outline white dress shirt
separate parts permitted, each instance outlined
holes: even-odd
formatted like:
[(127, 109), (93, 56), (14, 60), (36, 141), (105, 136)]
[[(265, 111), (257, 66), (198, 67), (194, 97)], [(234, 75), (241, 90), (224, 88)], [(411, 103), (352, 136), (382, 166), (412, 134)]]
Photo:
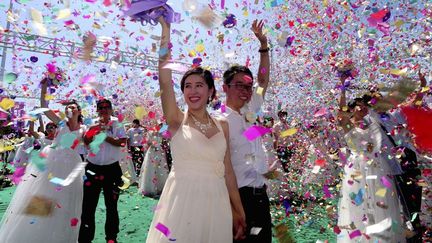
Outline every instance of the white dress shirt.
[(268, 170), (267, 155), (264, 149), (261, 137), (259, 137), (252, 141), (249, 141), (243, 134), (248, 128), (252, 126), (254, 121), (247, 121), (247, 117), (254, 117), (260, 110), (263, 103), (263, 97), (257, 93), (254, 92), (249, 103), (240, 109), (241, 115), (227, 106), (225, 112), (220, 114), (221, 116), (226, 118), (229, 124), (231, 162), (236, 175), (238, 186), (239, 188), (247, 186), (252, 187), (261, 187), (265, 184), (265, 179), (263, 176)]
[[(113, 145), (105, 141), (100, 145), (100, 149), (95, 156), (89, 155), (87, 158), (90, 162), (96, 165), (108, 165), (112, 164), (117, 161), (119, 161), (122, 157), (121, 151), (122, 147)], [(109, 137), (118, 138), (126, 138), (126, 133), (123, 125), (118, 122), (117, 118), (111, 117), (111, 124), (107, 130), (105, 131)]]
[(129, 145), (132, 146), (143, 146), (142, 142), (145, 134), (144, 134), (145, 132), (143, 128), (141, 127), (137, 127), (139, 128), (131, 128), (127, 131), (127, 135), (129, 140)]

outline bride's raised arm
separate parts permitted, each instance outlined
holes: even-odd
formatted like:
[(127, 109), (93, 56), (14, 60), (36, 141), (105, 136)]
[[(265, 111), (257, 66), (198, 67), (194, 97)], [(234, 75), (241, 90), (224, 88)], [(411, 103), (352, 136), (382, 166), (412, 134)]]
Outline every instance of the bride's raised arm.
[(162, 28), (162, 33), (160, 45), (159, 56), (159, 64), (158, 68), (159, 74), (159, 82), (161, 95), (162, 107), (165, 118), (168, 125), (171, 131), (175, 131), (179, 126), (183, 118), (183, 114), (179, 108), (176, 103), (175, 94), (172, 83), (172, 73), (171, 69), (165, 66), (170, 62), (171, 57), (170, 28), (170, 24), (166, 22), (164, 18), (160, 17), (158, 20)]

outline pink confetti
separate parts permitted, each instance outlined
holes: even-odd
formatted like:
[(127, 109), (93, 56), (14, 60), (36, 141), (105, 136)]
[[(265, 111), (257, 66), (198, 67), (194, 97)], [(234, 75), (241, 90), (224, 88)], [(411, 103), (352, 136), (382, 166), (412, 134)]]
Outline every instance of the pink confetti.
[(338, 155), (341, 161), (345, 164), (347, 162), (347, 158), (343, 152), (338, 152)]
[(260, 126), (255, 126), (255, 125), (250, 127), (242, 134), (250, 141), (252, 141), (259, 137), (264, 135), (272, 131), (271, 130), (271, 129)]
[(161, 133), (162, 137), (166, 139), (170, 139), (172, 137), (172, 133), (171, 135), (170, 131), (166, 130), (168, 131), (165, 131)]
[(331, 198), (331, 191), (330, 193), (329, 189), (327, 185), (324, 185), (323, 190), (325, 198)]
[(323, 107), (314, 114), (314, 117), (319, 117), (323, 116), (327, 114), (327, 109), (324, 107)]
[(73, 227), (77, 226), (78, 222), (79, 222), (78, 218), (72, 218), (70, 221), (71, 227)]
[(356, 230), (352, 232), (349, 234), (350, 239), (352, 239), (358, 237), (362, 235), (360, 230)]
[(64, 24), (67, 26), (75, 24), (74, 23), (74, 21), (72, 20), (67, 20), (69, 21), (65, 21)]
[(390, 189), (392, 188), (392, 183), (384, 176), (383, 175), (380, 179), (381, 183), (386, 187)]
[(119, 122), (123, 122), (124, 118), (124, 115), (120, 113), (117, 115), (117, 117)]
[(221, 6), (220, 4), (222, 10), (223, 9), (225, 8), (225, 0), (221, 0)]
[(107, 7), (111, 5), (112, 5), (112, 4), (111, 0), (104, 0), (103, 4), (105, 4), (103, 5)]
[(12, 176), (12, 182), (16, 185), (18, 185), (21, 181), (22, 176), (25, 174), (26, 167), (17, 167), (15, 171)]
[(221, 108), (220, 108), (222, 113), (225, 113), (226, 112), (226, 108), (225, 104), (221, 104)]
[(81, 78), (80, 83), (83, 84), (90, 82), (95, 82), (96, 78), (96, 75), (92, 74), (88, 74), (90, 75), (85, 75), (85, 76)]
[(148, 114), (148, 118), (153, 119), (155, 119), (156, 115), (156, 113), (152, 111), (151, 110)]
[(167, 237), (169, 236), (170, 232), (170, 230), (164, 225), (160, 223), (159, 223), (154, 227), (162, 233)]

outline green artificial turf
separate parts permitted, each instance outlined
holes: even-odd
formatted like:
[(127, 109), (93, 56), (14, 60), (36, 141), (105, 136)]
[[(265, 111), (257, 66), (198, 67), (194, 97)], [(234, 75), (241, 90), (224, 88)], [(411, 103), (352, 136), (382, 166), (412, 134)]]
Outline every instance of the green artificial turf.
[[(335, 242), (335, 235), (329, 225), (331, 223), (324, 205), (311, 203), (304, 206), (302, 211), (286, 216), (285, 211), (282, 205), (272, 205), (272, 212), (274, 226), (282, 223), (288, 227), (291, 238), (297, 242), (314, 243), (318, 240), (324, 241)], [(118, 206), (120, 218), (120, 232), (118, 236), (119, 242), (126, 243), (140, 243), (145, 242), (147, 234), (153, 215), (153, 210), (156, 206), (157, 200), (139, 195), (136, 187), (132, 187), (122, 193), (119, 200)], [(102, 192), (96, 213), (96, 226), (95, 243), (100, 243), (104, 242), (105, 207)], [(0, 217), (2, 217), (10, 201), (15, 190), (14, 186), (0, 190)], [(273, 242), (278, 242), (277, 238), (273, 237)]]

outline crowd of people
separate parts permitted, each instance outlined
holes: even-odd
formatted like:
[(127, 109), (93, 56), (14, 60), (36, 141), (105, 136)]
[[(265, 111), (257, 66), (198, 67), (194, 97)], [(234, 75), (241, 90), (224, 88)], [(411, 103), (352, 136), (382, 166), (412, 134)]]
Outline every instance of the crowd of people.
[[(133, 120), (128, 130), (113, 113), (115, 108), (110, 100), (100, 96), (96, 103), (97, 117), (90, 126), (84, 125), (79, 103), (74, 100), (64, 101), (64, 112), (50, 110), (44, 97), (50, 84), (46, 77), (41, 83), (41, 106), (38, 118), (43, 114), (51, 121), (44, 126), (41, 118), (38, 132), (34, 131), (34, 123), (30, 122), (28, 131), (11, 160), (4, 157), (4, 164), (10, 163), (15, 167), (14, 182), (17, 186), (11, 202), (1, 221), (0, 242), (93, 242), (95, 231), (95, 211), (102, 191), (106, 208), (105, 237), (107, 242), (117, 242), (119, 230), (118, 200), (127, 181), (138, 186), (139, 195), (160, 198), (145, 242), (151, 243), (175, 241), (191, 243), (214, 242), (272, 242), (272, 230), (271, 205), (292, 202), (322, 201), (329, 197), (328, 187), (340, 186), (335, 230), (338, 242), (421, 242), (427, 231), (421, 221), (422, 187), (418, 184), (422, 177), (419, 164), (430, 164), (430, 150), (417, 147), (403, 111), (406, 106), (431, 111), (422, 99), (430, 93), (425, 76), (419, 71), (419, 88), (401, 102), (393, 102), (391, 109), (383, 109), (381, 105), (386, 98), (379, 89), (371, 88), (368, 93), (347, 103), (346, 92), (350, 75), (345, 73), (339, 75), (340, 105), (331, 112), (324, 112), (306, 124), (289, 117), (289, 107), (279, 109), (277, 117), (259, 115), (270, 83), (269, 41), (263, 31), (263, 21), (254, 21), (251, 28), (259, 43), (259, 71), (255, 77), (247, 66), (230, 66), (223, 74), (223, 88), (226, 98), (219, 110), (209, 112), (208, 105), (217, 97), (213, 73), (201, 67), (193, 67), (184, 74), (180, 83), (187, 109), (182, 111), (177, 104), (172, 82), (172, 70), (167, 67), (171, 59), (170, 23), (161, 16), (158, 20), (162, 28), (159, 65), (159, 82), (164, 123), (155, 122), (144, 127), (139, 119)], [(247, 135), (259, 131), (265, 131), (254, 137)]]

